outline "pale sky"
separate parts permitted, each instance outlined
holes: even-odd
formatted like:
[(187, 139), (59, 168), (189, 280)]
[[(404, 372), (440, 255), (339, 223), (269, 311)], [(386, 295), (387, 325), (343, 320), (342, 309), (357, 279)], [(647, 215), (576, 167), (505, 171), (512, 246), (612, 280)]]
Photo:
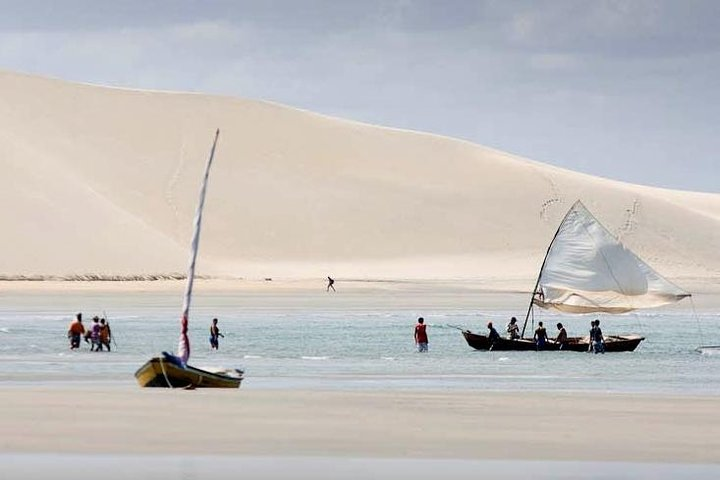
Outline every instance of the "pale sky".
[(0, 1), (0, 69), (116, 86), (214, 93), (272, 101), (350, 119), (461, 138), (573, 170), (635, 183), (720, 193), (720, 1), (681, 0), (427, 1), (325, 1), (53, 0)]

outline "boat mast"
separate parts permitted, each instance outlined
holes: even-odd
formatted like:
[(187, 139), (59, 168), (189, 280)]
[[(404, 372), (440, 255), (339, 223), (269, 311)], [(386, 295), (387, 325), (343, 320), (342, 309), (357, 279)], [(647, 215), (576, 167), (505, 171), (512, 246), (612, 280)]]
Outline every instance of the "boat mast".
[(187, 363), (190, 355), (190, 348), (189, 339), (187, 334), (189, 313), (194, 279), (196, 260), (198, 251), (202, 217), (210, 169), (214, 156), (215, 150), (219, 135), (219, 129), (217, 129), (215, 135), (209, 158), (206, 165), (193, 225), (194, 225), (189, 266), (188, 267), (187, 281), (185, 290), (181, 320), (181, 331), (179, 343), (178, 354), (183, 363)]
[(546, 262), (550, 251), (565, 221), (571, 212), (575, 210), (575, 205), (581, 202), (578, 200), (562, 219), (547, 249), (533, 290), (521, 332), (521, 338), (524, 338), (524, 335), (526, 328), (532, 309), (535, 295), (537, 291)]

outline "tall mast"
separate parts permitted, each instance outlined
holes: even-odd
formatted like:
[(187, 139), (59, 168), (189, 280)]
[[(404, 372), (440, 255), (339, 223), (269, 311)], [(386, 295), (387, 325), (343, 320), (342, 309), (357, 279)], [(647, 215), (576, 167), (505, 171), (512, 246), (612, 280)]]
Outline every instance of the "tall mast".
[(187, 334), (189, 313), (194, 279), (196, 260), (198, 252), (203, 209), (204, 205), (209, 175), (210, 169), (214, 156), (219, 134), (219, 129), (217, 129), (215, 135), (209, 158), (207, 162), (200, 192), (199, 199), (194, 219), (194, 226), (192, 239), (190, 260), (188, 268), (187, 281), (185, 290), (181, 320), (181, 331), (178, 350), (178, 356), (182, 359), (183, 363), (187, 363), (190, 355), (190, 346), (189, 339)]
[(532, 310), (535, 294), (536, 294), (549, 253), (565, 221), (571, 212), (575, 210), (575, 205), (581, 202), (578, 200), (562, 219), (547, 249), (534, 287), (531, 296), (521, 333), (521, 338), (524, 338), (524, 334), (526, 330), (527, 323)]

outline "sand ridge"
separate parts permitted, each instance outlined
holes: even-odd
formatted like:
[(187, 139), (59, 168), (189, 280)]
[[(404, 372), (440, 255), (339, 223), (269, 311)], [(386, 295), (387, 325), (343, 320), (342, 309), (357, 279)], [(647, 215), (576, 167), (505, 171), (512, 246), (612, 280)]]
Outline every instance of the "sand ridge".
[(10, 207), (0, 211), (3, 233), (0, 248), (11, 253), (0, 258), (0, 274), (73, 276), (92, 275), (167, 275), (184, 270), (199, 181), (216, 127), (222, 130), (207, 200), (199, 273), (212, 276), (321, 278), (328, 273), (351, 278), (534, 278), (553, 233), (568, 208), (579, 198), (613, 233), (667, 277), (718, 278), (720, 267), (720, 195), (667, 190), (627, 184), (560, 169), (464, 141), (428, 134), (366, 125), (264, 102), (198, 94), (153, 92), (91, 86), (5, 72), (0, 74), (0, 167), (4, 180), (0, 200)]

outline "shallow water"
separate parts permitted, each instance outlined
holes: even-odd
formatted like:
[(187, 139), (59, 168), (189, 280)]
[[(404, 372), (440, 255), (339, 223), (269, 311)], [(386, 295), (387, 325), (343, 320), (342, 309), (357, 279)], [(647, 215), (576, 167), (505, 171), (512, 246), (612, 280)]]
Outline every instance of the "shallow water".
[[(421, 311), (402, 306), (370, 307), (360, 301), (342, 303), (321, 297), (308, 301), (299, 301), (293, 295), (263, 296), (228, 294), (197, 294), (190, 321), (192, 349), (191, 365), (242, 368), (247, 372), (243, 388), (444, 389), (637, 392), (675, 394), (720, 394), (720, 355), (700, 354), (694, 350), (703, 343), (720, 343), (720, 313), (709, 312), (694, 313), (677, 309), (601, 318), (604, 334), (637, 332), (647, 337), (636, 352), (599, 355), (565, 352), (479, 352), (469, 348), (458, 330), (446, 326), (453, 323), (480, 332), (489, 319), (502, 329), (508, 317), (519, 313), (491, 308), (480, 314), (477, 309), (434, 306)], [(35, 294), (7, 294), (0, 296), (0, 382), (7, 386), (32, 382), (134, 382), (133, 372), (152, 355), (177, 348), (180, 295), (161, 293), (105, 294), (101, 293)], [(65, 333), (75, 310), (84, 312), (86, 325), (94, 314), (102, 315), (105, 308), (117, 343), (113, 352), (91, 353), (86, 343), (76, 352), (69, 351)], [(571, 335), (585, 335), (592, 316), (568, 316), (544, 313), (540, 319), (549, 327), (562, 320)], [(418, 315), (426, 317), (431, 350), (426, 354), (416, 354), (413, 342), (413, 328)], [(207, 332), (212, 316), (218, 316), (224, 336), (218, 352), (210, 351)]]

